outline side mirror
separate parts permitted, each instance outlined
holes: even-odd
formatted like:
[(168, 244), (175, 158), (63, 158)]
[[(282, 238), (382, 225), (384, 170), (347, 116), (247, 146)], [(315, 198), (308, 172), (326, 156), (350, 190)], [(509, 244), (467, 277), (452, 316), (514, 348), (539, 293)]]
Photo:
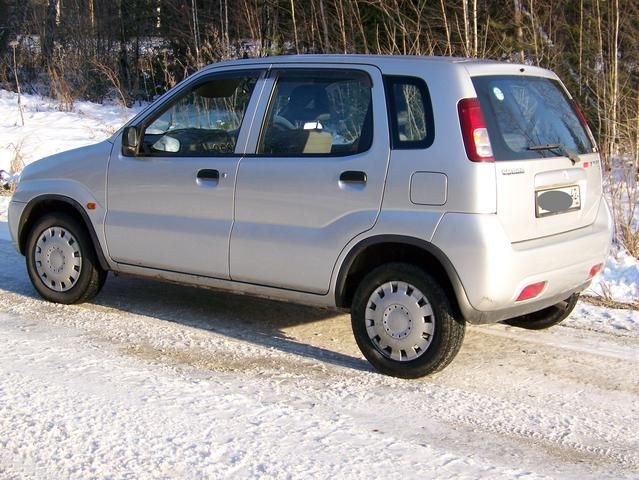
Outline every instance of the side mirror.
[(135, 156), (137, 152), (140, 140), (138, 131), (136, 127), (131, 126), (124, 128), (122, 135), (122, 146), (123, 154), (127, 156)]

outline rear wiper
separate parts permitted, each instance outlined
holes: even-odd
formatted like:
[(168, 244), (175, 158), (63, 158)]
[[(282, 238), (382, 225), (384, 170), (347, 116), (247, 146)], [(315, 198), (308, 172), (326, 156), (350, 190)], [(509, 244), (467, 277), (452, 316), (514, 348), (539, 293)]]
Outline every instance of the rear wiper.
[(551, 144), (545, 144), (529, 146), (527, 149), (531, 151), (556, 150), (563, 152), (563, 155), (569, 158), (574, 166), (580, 160), (579, 156), (573, 151), (569, 149), (562, 144), (558, 143)]

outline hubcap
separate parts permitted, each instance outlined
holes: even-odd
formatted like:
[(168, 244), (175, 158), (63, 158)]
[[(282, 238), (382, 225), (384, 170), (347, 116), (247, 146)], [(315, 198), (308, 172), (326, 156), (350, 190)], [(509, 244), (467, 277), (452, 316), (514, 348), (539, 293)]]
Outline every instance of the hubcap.
[(433, 310), (426, 296), (414, 286), (405, 282), (388, 282), (377, 288), (369, 298), (366, 310), (366, 327), (368, 335), (373, 344), (382, 355), (393, 360), (402, 361), (411, 361), (423, 355), (430, 345), (432, 341), (435, 325)]
[(73, 235), (67, 230), (61, 227), (55, 226), (47, 229), (40, 234), (35, 246), (34, 260), (37, 273), (44, 285), (57, 292), (63, 292), (72, 288), (79, 277), (82, 265), (82, 258), (79, 244)]

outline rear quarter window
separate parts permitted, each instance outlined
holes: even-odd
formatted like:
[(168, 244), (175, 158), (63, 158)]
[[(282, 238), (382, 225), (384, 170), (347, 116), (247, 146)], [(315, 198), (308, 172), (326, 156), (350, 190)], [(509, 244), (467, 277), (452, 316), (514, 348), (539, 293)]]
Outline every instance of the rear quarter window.
[(530, 151), (530, 147), (552, 144), (560, 144), (578, 154), (593, 153), (593, 145), (576, 112), (572, 102), (559, 82), (550, 78), (526, 76), (481, 76), (472, 78), (486, 122), (495, 160), (513, 160), (542, 158), (559, 156), (556, 150), (544, 150)]
[(384, 77), (391, 135), (391, 146), (395, 149), (421, 149), (429, 147), (434, 141), (434, 123), (430, 95), (426, 84), (423, 79), (417, 77), (403, 76), (386, 76)]

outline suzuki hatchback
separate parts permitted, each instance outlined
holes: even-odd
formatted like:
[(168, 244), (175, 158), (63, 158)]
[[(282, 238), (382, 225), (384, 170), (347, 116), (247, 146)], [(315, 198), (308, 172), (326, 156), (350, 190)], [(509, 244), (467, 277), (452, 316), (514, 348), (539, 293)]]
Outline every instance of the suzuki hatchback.
[(64, 303), (86, 302), (100, 291), (109, 271), (202, 286), (306, 304), (351, 310), (353, 333), (364, 356), (381, 372), (410, 379), (435, 372), (449, 364), (461, 347), (466, 323), (481, 324), (501, 321), (527, 328), (547, 328), (566, 318), (606, 258), (611, 237), (611, 218), (602, 194), (601, 162), (586, 121), (556, 74), (537, 67), (457, 58), (303, 55), (224, 62), (206, 67), (165, 94), (105, 142), (48, 157), (26, 167), (8, 209), (11, 233), (37, 291), (47, 300)]

